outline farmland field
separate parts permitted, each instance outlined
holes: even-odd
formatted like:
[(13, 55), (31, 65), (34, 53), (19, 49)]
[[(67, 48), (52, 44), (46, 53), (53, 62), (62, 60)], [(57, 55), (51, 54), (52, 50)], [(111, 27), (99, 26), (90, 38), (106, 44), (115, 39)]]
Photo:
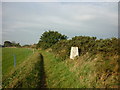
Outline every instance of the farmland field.
[(24, 60), (33, 53), (32, 50), (33, 49), (21, 48), (2, 48), (2, 71), (3, 75), (10, 71), (13, 67), (14, 69), (14, 56), (13, 55), (17, 56), (16, 57), (16, 66)]

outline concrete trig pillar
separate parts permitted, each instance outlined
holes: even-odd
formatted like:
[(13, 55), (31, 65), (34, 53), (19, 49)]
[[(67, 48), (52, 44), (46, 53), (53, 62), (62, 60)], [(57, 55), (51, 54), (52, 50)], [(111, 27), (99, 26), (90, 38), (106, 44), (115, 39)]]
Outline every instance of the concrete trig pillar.
[(73, 59), (77, 56), (79, 56), (78, 47), (71, 47), (70, 58), (71, 59)]

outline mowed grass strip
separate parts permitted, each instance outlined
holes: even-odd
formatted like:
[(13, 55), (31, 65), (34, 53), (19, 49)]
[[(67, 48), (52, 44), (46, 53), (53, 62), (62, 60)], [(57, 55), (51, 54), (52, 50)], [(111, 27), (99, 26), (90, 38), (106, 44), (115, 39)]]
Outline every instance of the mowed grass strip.
[(4, 78), (2, 84), (3, 82), (2, 86), (3, 84), (3, 88), (35, 88), (40, 87), (41, 75), (41, 71), (40, 73), (41, 69), (41, 63), (40, 63), (42, 59), (40, 58), (40, 54), (36, 51), (32, 56), (28, 56), (30, 57), (28, 58), (18, 65), (17, 64), (16, 68), (12, 69), (12, 73), (10, 73), (5, 77)]
[(74, 75), (74, 73), (69, 71), (69, 70), (68, 66), (67, 68), (64, 61), (60, 61), (57, 57), (56, 59), (55, 56), (51, 53), (43, 51), (40, 51), (44, 57), (43, 60), (44, 58), (44, 66), (46, 74), (46, 83), (48, 88), (76, 88), (80, 87), (79, 79), (78, 81), (76, 75)]
[(16, 57), (16, 66), (22, 62), (26, 59), (28, 58), (28, 56), (32, 55), (33, 52), (32, 49), (22, 48), (2, 48), (2, 74), (4, 75), (10, 72), (10, 70), (14, 68), (14, 54)]

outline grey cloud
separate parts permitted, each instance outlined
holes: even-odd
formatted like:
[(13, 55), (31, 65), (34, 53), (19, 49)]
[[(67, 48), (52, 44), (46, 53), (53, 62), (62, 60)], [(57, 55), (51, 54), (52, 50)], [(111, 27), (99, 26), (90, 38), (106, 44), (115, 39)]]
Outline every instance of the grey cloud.
[[(40, 36), (44, 31), (49, 30), (57, 30), (62, 33), (68, 35), (68, 37), (72, 37), (76, 35), (86, 35), (95, 36), (99, 38), (106, 38), (113, 37), (113, 36), (117, 37), (117, 30), (118, 25), (117, 24), (118, 16), (117, 7), (118, 9), (117, 3), (3, 3), (3, 36), (6, 38), (3, 40), (9, 39), (14, 41), (19, 39), (21, 40), (20, 42), (24, 44), (24, 42), (22, 41), (27, 41), (27, 43), (36, 43), (39, 39)], [(22, 40), (24, 36), (25, 39), (26, 40)], [(26, 35), (27, 38), (25, 38), (25, 33)], [(14, 38), (17, 36), (19, 38)], [(7, 34), (8, 32), (9, 34), (9, 35)], [(20, 36), (23, 35), (23, 37)]]

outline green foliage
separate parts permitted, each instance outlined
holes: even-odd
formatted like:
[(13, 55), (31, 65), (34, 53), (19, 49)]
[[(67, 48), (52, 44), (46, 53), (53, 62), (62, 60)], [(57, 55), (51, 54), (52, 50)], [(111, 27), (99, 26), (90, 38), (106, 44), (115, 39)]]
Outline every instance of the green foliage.
[(87, 53), (88, 52), (90, 52), (92, 54), (100, 53), (104, 53), (106, 55), (113, 55), (118, 53), (118, 47), (119, 49), (118, 43), (118, 39), (116, 38), (107, 39), (103, 39), (97, 40), (96, 37), (82, 36), (76, 36), (74, 37), (70, 40), (62, 40), (58, 42), (54, 45), (51, 47), (53, 52), (57, 55), (55, 56), (58, 56), (63, 59), (64, 59), (68, 58), (70, 54), (70, 50), (72, 46), (76, 46), (80, 49), (79, 50), (80, 55), (83, 55)]
[(56, 43), (61, 40), (67, 39), (67, 36), (61, 34), (56, 31), (49, 31), (47, 32), (48, 31), (44, 32), (40, 38), (39, 43), (38, 41), (37, 48), (41, 47), (39, 48), (45, 49), (49, 48)]
[(62, 60), (66, 59), (69, 55), (70, 54), (70, 50), (71, 46), (70, 48), (71, 44), (70, 46), (70, 40), (62, 40), (60, 41), (51, 47), (53, 52), (54, 52), (56, 56), (57, 56)]

